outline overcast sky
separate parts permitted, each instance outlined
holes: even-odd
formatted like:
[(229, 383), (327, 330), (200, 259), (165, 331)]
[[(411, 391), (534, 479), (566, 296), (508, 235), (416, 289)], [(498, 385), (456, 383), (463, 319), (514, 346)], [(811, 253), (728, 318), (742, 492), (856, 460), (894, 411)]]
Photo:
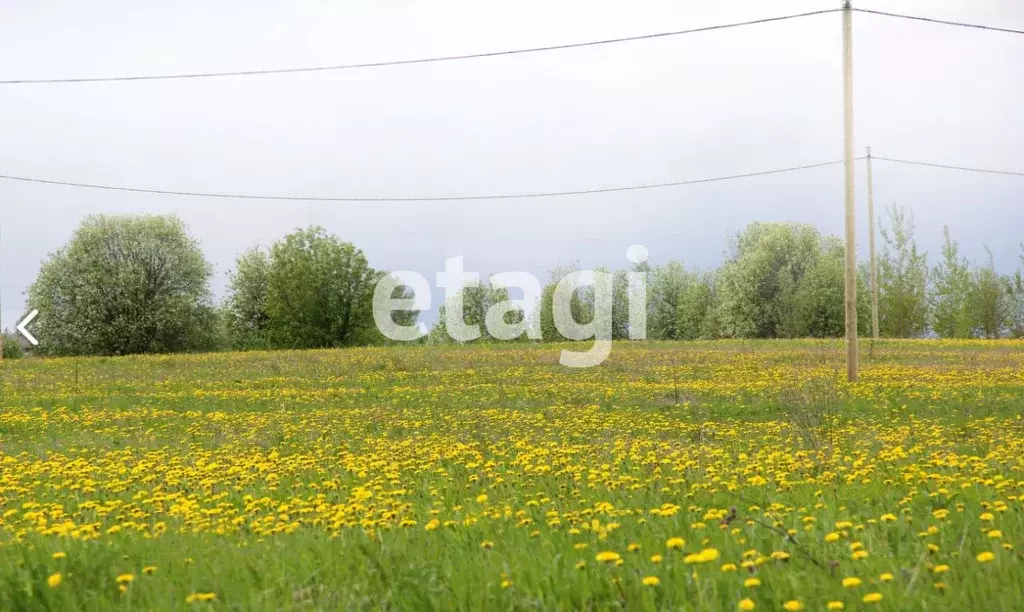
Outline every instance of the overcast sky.
[[(771, 24), (574, 50), (411, 66), (236, 78), (81, 84), (0, 85), (0, 174), (162, 189), (342, 197), (433, 196), (578, 189), (692, 179), (835, 160), (842, 156), (841, 16), (837, 13)], [(0, 180), (2, 325), (12, 326), (42, 260), (66, 241), (82, 218), (92, 213), (177, 213), (200, 241), (216, 272), (213, 289), (221, 297), (235, 256), (250, 245), (271, 243), (296, 227), (317, 224), (362, 248), (376, 268), (419, 270), (433, 283), (445, 257), (463, 254), (469, 271), (527, 270), (542, 276), (551, 266), (577, 259), (583, 266), (626, 267), (625, 249), (636, 242), (647, 246), (655, 263), (677, 258), (702, 268), (720, 263), (727, 236), (754, 220), (801, 220), (841, 234), (843, 214), (842, 167), (835, 167), (713, 184), (636, 192), (497, 202), (378, 204), (254, 202), (106, 192)], [(840, 0), (614, 1), (597, 0), (274, 2), (61, 2), (0, 0), (0, 79), (107, 76), (284, 68), (481, 52), (643, 34), (837, 7)], [(856, 152), (950, 164), (1024, 171), (1024, 36), (854, 14)], [(935, 254), (947, 223), (969, 257), (981, 260), (986, 242), (1006, 270), (1016, 263), (1024, 225), (1024, 179), (883, 164), (874, 165), (877, 207), (894, 201), (914, 209), (921, 245)], [(1024, 29), (1024, 3), (1017, 0), (856, 0), (855, 6)], [(857, 167), (860, 253), (867, 245), (863, 163)]]

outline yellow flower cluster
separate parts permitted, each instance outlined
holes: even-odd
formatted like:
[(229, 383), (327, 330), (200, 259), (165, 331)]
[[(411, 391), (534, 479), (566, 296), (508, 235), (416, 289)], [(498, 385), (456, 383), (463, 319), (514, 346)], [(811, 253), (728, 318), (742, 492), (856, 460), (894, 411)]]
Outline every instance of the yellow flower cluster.
[[(702, 607), (835, 610), (875, 603), (900, 608), (903, 597), (952, 598), (976, 575), (1021, 581), (1022, 563), (1012, 546), (1024, 535), (1024, 429), (1019, 410), (1024, 392), (1024, 354), (1019, 345), (900, 341), (879, 344), (856, 385), (837, 380), (836, 357), (810, 342), (617, 345), (606, 366), (580, 372), (552, 364), (550, 347), (523, 345), (436, 349), (424, 347), (85, 360), (26, 361), (7, 365), (0, 423), (0, 551), (44, 551), (40, 584), (56, 597), (83, 585), (68, 568), (69, 544), (117, 549), (143, 541), (169, 552), (105, 574), (127, 598), (161, 580), (178, 581), (184, 555), (172, 546), (175, 541), (218, 542), (209, 549), (279, 546), (274, 554), (289, 554), (290, 543), (344, 541), (369, 555), (399, 554), (406, 560), (373, 569), (451, 563), (443, 583), (463, 575), (467, 592), (499, 597), (532, 597), (552, 583), (543, 571), (580, 586), (574, 595), (541, 607), (602, 607), (600, 598), (675, 609), (705, 596)], [(178, 588), (186, 603), (229, 602), (230, 596), (187, 582)], [(298, 583), (275, 603), (288, 608), (322, 593)], [(435, 547), (448, 551), (430, 563), (411, 562)], [(942, 583), (915, 579), (918, 564)], [(812, 601), (795, 586), (828, 596)]]

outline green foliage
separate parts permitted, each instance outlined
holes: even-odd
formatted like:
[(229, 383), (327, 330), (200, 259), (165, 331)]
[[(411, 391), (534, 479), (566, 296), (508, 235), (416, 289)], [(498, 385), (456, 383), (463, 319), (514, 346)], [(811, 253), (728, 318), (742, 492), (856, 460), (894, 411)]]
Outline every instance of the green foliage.
[(6, 331), (2, 333), (2, 359), (18, 359), (23, 357), (23, 352), (16, 334)]
[(682, 340), (694, 340), (700, 338), (713, 338), (720, 337), (717, 325), (717, 320), (714, 316), (717, 304), (716, 274), (711, 272), (693, 272), (692, 277), (685, 287), (680, 297), (677, 312), (677, 330), (678, 338)]
[(719, 296), (717, 324), (725, 337), (743, 337), (766, 338), (801, 335), (801, 325), (793, 319), (797, 302), (808, 297), (799, 289), (807, 273), (816, 267), (822, 255), (823, 241), (820, 232), (811, 225), (792, 223), (753, 223), (733, 240), (730, 256), (721, 269), (718, 288)]
[(105, 355), (206, 350), (215, 349), (214, 316), (208, 283), (213, 271), (195, 240), (189, 236), (183, 223), (175, 216), (90, 216), (82, 222), (67, 245), (48, 257), (28, 292), (28, 308), (41, 311), (33, 331), (40, 341), (39, 352), (46, 354), (97, 354)]
[(688, 270), (680, 261), (670, 261), (666, 265), (651, 269), (648, 278), (648, 321), (647, 326), (648, 338), (662, 340), (690, 340), (702, 337), (717, 335), (708, 321), (714, 309), (716, 296), (715, 289), (715, 278), (714, 274)]
[[(782, 326), (785, 337), (814, 337), (819, 338), (842, 337), (845, 333), (845, 250), (843, 245), (836, 237), (827, 237), (823, 242), (822, 252), (800, 281), (795, 291), (787, 293), (789, 307), (785, 309)], [(857, 300), (858, 334), (867, 334), (870, 327), (870, 302), (868, 290), (867, 276), (862, 270), (857, 276)]]
[(969, 261), (958, 256), (958, 244), (951, 239), (949, 229), (945, 226), (942, 259), (932, 270), (932, 329), (940, 336), (946, 338), (967, 338), (973, 336), (975, 315), (971, 304), (973, 288), (973, 281)]
[[(578, 262), (566, 265), (559, 266), (550, 271), (550, 282), (542, 289), (541, 302), (534, 312), (534, 316), (539, 316), (541, 320), (540, 324), (543, 341), (548, 342), (559, 342), (568, 340), (559, 333), (555, 325), (553, 305), (553, 299), (555, 288), (560, 280), (573, 273), (579, 271)], [(586, 324), (594, 319), (594, 309), (592, 292), (582, 288), (576, 291), (570, 303), (570, 311), (574, 320), (581, 324)]]
[(231, 274), (228, 297), (225, 301), (225, 315), (231, 347), (241, 350), (270, 348), (269, 330), (270, 319), (267, 310), (267, 301), (269, 290), (270, 257), (267, 251), (258, 247), (253, 247), (237, 258), (234, 272)]
[[(1012, 336), (1016, 338), (1024, 338), (1024, 270), (1018, 269), (1013, 275), (1007, 278), (1007, 284), (1008, 300), (1010, 305), (1009, 331)], [(1022, 266), (1024, 266), (1024, 244), (1022, 244), (1022, 254), (1020, 258)]]
[[(617, 270), (612, 273), (612, 307), (611, 311), (612, 325), (612, 339), (620, 340), (629, 338), (630, 321), (629, 320), (630, 294), (627, 270)], [(601, 271), (608, 272), (602, 269)]]
[(1007, 280), (1002, 277), (996, 272), (991, 252), (986, 248), (989, 256), (987, 264), (980, 267), (975, 271), (971, 303), (973, 311), (977, 334), (985, 338), (999, 338), (1007, 328), (1013, 324), (1013, 302), (1009, 293)]
[(648, 277), (648, 311), (647, 332), (650, 339), (680, 340), (683, 335), (680, 329), (680, 309), (683, 296), (690, 284), (694, 282), (693, 276), (680, 261), (670, 261), (663, 266), (653, 268)]
[(372, 296), (377, 273), (371, 269), (361, 250), (318, 227), (296, 230), (273, 245), (270, 250), (265, 303), (267, 337), (275, 348), (324, 348), (366, 344), (378, 336), (372, 317)]
[[(479, 284), (474, 286), (465, 286), (459, 291), (458, 295), (462, 302), (462, 319), (467, 326), (477, 325), (480, 330), (480, 338), (469, 342), (494, 340), (486, 327), (486, 315), (489, 309), (495, 305), (511, 299), (507, 288), (488, 285)], [(453, 341), (447, 330), (446, 323), (446, 315), (449, 309), (453, 307), (454, 300), (439, 306), (438, 320), (430, 331), (430, 342), (435, 343), (445, 343)], [(509, 324), (515, 324), (521, 322), (525, 316), (522, 310), (505, 312), (504, 321)]]
[[(377, 329), (372, 317), (372, 295), (377, 282), (385, 273), (371, 269), (361, 250), (318, 227), (296, 230), (267, 249), (256, 247), (247, 250), (237, 260), (224, 304), (225, 329), (232, 347), (240, 350), (274, 348), (310, 348), (381, 344), (389, 342)], [(419, 313), (412, 311), (395, 311), (392, 316), (399, 325), (414, 325)], [(408, 289), (398, 289), (394, 298), (411, 297)]]
[[(48, 258), (29, 291), (28, 308), (40, 308), (40, 324), (34, 328), (44, 354), (117, 354), (151, 352), (334, 347), (390, 343), (377, 329), (372, 316), (373, 289), (383, 273), (372, 269), (360, 249), (316, 227), (295, 231), (267, 249), (252, 248), (238, 256), (222, 309), (212, 308), (208, 286), (210, 267), (180, 221), (173, 217), (97, 217), (86, 219), (66, 246)], [(717, 271), (688, 270), (679, 260), (655, 267), (643, 263), (633, 268), (647, 278), (647, 337), (653, 340), (690, 340), (700, 338), (838, 337), (844, 335), (844, 249), (841, 242), (809, 225), (794, 223), (753, 223), (731, 240), (729, 257)], [(919, 337), (930, 329), (944, 338), (1024, 336), (1024, 270), (1000, 277), (991, 263), (976, 270), (962, 257), (947, 227), (941, 260), (930, 270), (915, 241), (912, 214), (892, 206), (889, 227), (882, 230), (883, 248), (879, 263), (879, 319), (882, 334), (888, 337)], [(480, 326), (482, 339), (491, 340), (484, 319), (489, 306), (508, 299), (507, 290), (476, 287), (464, 290), (464, 321)], [(538, 318), (543, 341), (565, 341), (554, 325), (552, 300), (557, 281), (580, 269), (574, 264), (556, 268), (530, 316)], [(627, 270), (612, 271), (612, 339), (627, 339), (630, 332), (630, 289)], [(572, 317), (582, 325), (595, 320), (594, 289), (582, 286), (572, 297)], [(870, 295), (864, 267), (858, 273), (858, 330), (867, 335), (870, 325)], [(429, 339), (447, 341), (443, 304)], [(393, 319), (401, 325), (414, 325), (419, 312), (396, 311)], [(520, 322), (523, 312), (505, 314), (508, 323)], [(411, 296), (409, 288), (398, 288), (394, 298)]]
[(914, 236), (913, 216), (894, 205), (889, 209), (890, 225), (888, 230), (882, 228), (883, 250), (879, 260), (879, 320), (880, 334), (887, 337), (907, 338), (922, 336), (927, 329), (929, 313), (927, 287), (929, 273), (926, 254), (919, 252)]

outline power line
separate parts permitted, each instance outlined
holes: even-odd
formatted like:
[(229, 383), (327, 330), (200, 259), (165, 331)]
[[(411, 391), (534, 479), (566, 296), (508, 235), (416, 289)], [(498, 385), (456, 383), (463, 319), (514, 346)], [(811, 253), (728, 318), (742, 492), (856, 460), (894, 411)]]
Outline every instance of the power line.
[(930, 163), (876, 156), (872, 156), (872, 159), (894, 163), (905, 164), (936, 168), (954, 170), (993, 174), (1001, 175), (1020, 176), (1024, 176), (1024, 172), (1020, 172), (997, 170), (976, 168)]
[(856, 12), (866, 13), (896, 18), (939, 24), (971, 28), (1017, 34), (1024, 34), (1024, 30), (1020, 30), (983, 25), (952, 21), (887, 12), (867, 9), (853, 8), (852, 10)]
[(135, 76), (0, 80), (0, 85), (29, 84), (108, 82), (228, 77), (311, 72), (333, 71), (351, 69), (385, 67), (504, 56), (571, 49), (662, 38), (795, 19), (836, 12), (842, 9), (828, 9), (816, 11), (674, 31), (548, 46), (469, 54), (375, 62), (309, 67), (239, 71), (173, 74), (167, 75), (141, 75)]
[[(838, 12), (843, 9), (826, 9), (816, 11), (666, 32), (547, 46), (468, 54), (374, 62), (308, 67), (238, 71), (125, 76), (37, 79), (16, 79), (0, 80), (0, 85), (74, 83), (115, 82), (211, 78), (331, 71), (352, 69), (385, 67), (495, 57), (580, 48), (677, 36), (775, 22)], [(853, 7), (852, 11), (909, 20), (1017, 34), (1024, 34), (1023, 30), (945, 20)]]
[[(392, 203), (527, 199), (549, 197), (559, 197), (656, 189), (719, 182), (792, 172), (840, 164), (843, 160), (837, 160), (768, 170), (679, 181), (564, 191), (515, 193), (511, 194), (488, 194), (461, 196), (391, 197), (339, 197), (268, 195), (190, 191), (144, 188), (55, 180), (9, 175), (0, 175), (0, 179), (32, 183), (89, 189), (174, 196), (274, 201), (343, 202), (365, 202)], [(872, 160), (943, 169), (1012, 176), (1024, 176), (1023, 172), (988, 169), (932, 163), (878, 156), (872, 156)], [(864, 160), (863, 155), (854, 160)]]
[(177, 196), (276, 201), (342, 202), (376, 202), (380, 203), (465, 201), (522, 199), (569, 196), (632, 191), (664, 188), (724, 181), (770, 175), (840, 164), (840, 160), (777, 169), (682, 181), (568, 191), (486, 195), (427, 197), (318, 197), (242, 194), (184, 191), (129, 187), (42, 179), (8, 175), (0, 175), (0, 179), (42, 184), (102, 190)]

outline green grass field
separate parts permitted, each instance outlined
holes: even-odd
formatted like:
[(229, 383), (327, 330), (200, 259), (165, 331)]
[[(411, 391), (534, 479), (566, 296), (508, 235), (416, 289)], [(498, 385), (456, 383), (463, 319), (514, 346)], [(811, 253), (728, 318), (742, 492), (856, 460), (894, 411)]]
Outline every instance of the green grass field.
[(617, 344), (604, 365), (580, 371), (559, 367), (557, 345), (410, 347), (322, 351), (6, 361), (0, 417), (0, 609), (310, 609), (493, 610), (500, 609), (1013, 610), (1024, 605), (1024, 344), (1018, 342), (895, 341), (863, 346), (862, 381), (845, 384), (840, 343), (768, 341)]

